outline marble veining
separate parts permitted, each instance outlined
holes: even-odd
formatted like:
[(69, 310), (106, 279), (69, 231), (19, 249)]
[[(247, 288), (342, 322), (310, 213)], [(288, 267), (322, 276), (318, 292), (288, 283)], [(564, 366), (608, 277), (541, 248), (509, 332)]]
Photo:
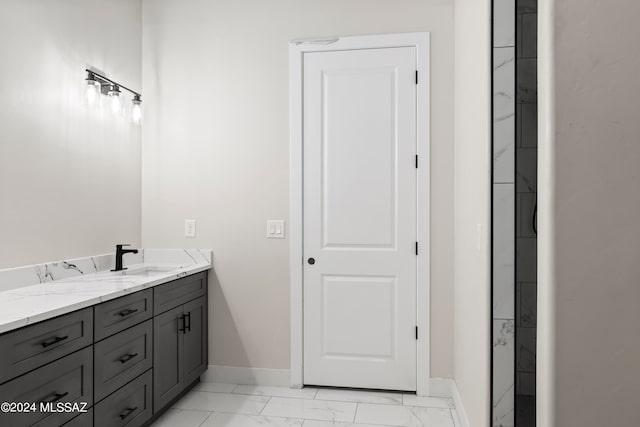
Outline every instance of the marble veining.
[[(0, 270), (0, 284), (3, 284), (0, 293), (0, 333), (2, 333), (132, 293), (211, 268), (212, 255), (210, 250), (181, 250), (147, 249), (128, 260), (125, 255), (125, 266), (129, 267), (129, 272), (144, 268), (163, 268), (157, 274), (150, 276), (113, 273), (108, 270), (113, 267), (113, 254), (44, 264), (15, 269)], [(17, 282), (22, 284), (18, 287), (9, 287)]]
[(515, 362), (515, 345), (514, 341), (515, 335), (515, 324), (514, 320), (508, 319), (493, 319), (493, 360), (494, 374), (492, 404), (493, 404), (493, 427), (512, 427), (514, 424), (514, 385), (515, 379), (513, 374)]
[(493, 67), (494, 77), (494, 90), (493, 94), (494, 102), (494, 120), (500, 121), (515, 114), (515, 96), (516, 92), (515, 81), (516, 72), (515, 55), (515, 49), (511, 47), (507, 48), (494, 48), (494, 55)]
[(360, 427), (461, 427), (452, 399), (421, 397), (411, 393), (393, 393), (306, 387), (299, 389), (284, 387), (241, 385), (206, 382), (201, 382), (152, 425), (159, 427), (208, 427)]
[(62, 279), (97, 273), (112, 268), (115, 262), (115, 254), (103, 254), (89, 257), (58, 261), (27, 266), (8, 269), (0, 270), (0, 292), (25, 286), (50, 282)]

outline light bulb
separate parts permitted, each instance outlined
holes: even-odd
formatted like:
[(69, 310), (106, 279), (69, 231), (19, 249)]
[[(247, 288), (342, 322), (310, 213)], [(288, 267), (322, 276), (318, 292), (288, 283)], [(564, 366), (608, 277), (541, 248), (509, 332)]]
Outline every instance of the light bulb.
[(87, 101), (89, 106), (92, 106), (94, 104), (100, 93), (100, 83), (94, 79), (96, 78), (91, 72), (86, 79), (87, 85)]
[(108, 92), (108, 95), (111, 109), (114, 114), (118, 114), (120, 112), (121, 106), (120, 91), (117, 85), (112, 85), (112, 86)]
[(119, 95), (117, 94), (113, 94), (115, 95), (111, 95), (110, 103), (111, 105), (111, 109), (113, 113), (118, 113), (120, 109)]
[(140, 124), (142, 116), (141, 101), (140, 95), (135, 95), (132, 101), (133, 105), (132, 104), (131, 116), (132, 122), (135, 124)]

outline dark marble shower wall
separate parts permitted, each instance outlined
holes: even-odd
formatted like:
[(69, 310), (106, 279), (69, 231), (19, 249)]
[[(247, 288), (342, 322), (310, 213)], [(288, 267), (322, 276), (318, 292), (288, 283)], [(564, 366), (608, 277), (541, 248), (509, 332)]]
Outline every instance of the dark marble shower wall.
[(535, 426), (536, 362), (537, 280), (536, 272), (537, 266), (536, 208), (537, 202), (537, 0), (518, 0), (516, 7), (516, 180), (516, 329), (515, 337), (516, 355), (515, 426), (520, 427)]
[(537, 176), (537, 45), (537, 0), (493, 0), (493, 122), (492, 279), (492, 322), (492, 427), (527, 427), (535, 425), (536, 310), (536, 232), (534, 219), (536, 207)]

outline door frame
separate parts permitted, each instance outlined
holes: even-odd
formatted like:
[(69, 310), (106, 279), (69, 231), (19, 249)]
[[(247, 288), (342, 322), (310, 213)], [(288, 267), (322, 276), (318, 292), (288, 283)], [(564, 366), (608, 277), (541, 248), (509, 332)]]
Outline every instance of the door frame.
[(303, 173), (303, 55), (307, 52), (340, 51), (347, 50), (404, 47), (416, 47), (418, 79), (417, 92), (417, 152), (419, 156), (419, 166), (417, 170), (417, 238), (420, 243), (417, 258), (417, 296), (416, 307), (418, 329), (416, 379), (418, 395), (429, 395), (430, 365), (430, 93), (430, 32), (411, 33), (296, 40), (291, 42), (289, 48), (290, 70), (290, 266), (290, 383), (293, 388), (301, 388), (304, 384), (303, 353), (304, 349), (303, 306)]

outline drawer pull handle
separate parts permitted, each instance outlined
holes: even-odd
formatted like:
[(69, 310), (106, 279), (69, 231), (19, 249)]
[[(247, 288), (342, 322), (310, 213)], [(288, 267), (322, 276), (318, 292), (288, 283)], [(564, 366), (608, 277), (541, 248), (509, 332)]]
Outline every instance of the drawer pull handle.
[(41, 343), (41, 344), (43, 348), (47, 348), (48, 347), (64, 340), (68, 339), (68, 336), (63, 336), (61, 337), (55, 337), (45, 341)]
[(63, 392), (65, 393), (53, 393), (50, 395), (52, 398), (48, 400), (46, 399), (50, 397), (48, 395), (43, 401), (43, 403), (52, 403), (56, 402), (69, 394), (68, 392)]
[(121, 317), (125, 317), (130, 315), (138, 311), (138, 309), (126, 309), (128, 310), (124, 310), (118, 313)]
[(133, 353), (135, 354), (129, 354), (124, 356), (119, 359), (118, 360), (123, 364), (134, 358), (139, 354), (137, 353)]
[(126, 418), (138, 409), (137, 405), (136, 407), (130, 408), (128, 408), (123, 412), (118, 416), (123, 420), (126, 419)]
[[(185, 328), (187, 331), (191, 331), (191, 314), (190, 312), (186, 314), (185, 315)], [(188, 318), (188, 323), (186, 323), (186, 321)]]
[(184, 314), (180, 316), (178, 322), (180, 325), (180, 319), (182, 322), (182, 327), (179, 326), (179, 331), (183, 332), (183, 334), (186, 334), (186, 314), (185, 316)]

